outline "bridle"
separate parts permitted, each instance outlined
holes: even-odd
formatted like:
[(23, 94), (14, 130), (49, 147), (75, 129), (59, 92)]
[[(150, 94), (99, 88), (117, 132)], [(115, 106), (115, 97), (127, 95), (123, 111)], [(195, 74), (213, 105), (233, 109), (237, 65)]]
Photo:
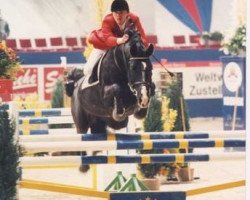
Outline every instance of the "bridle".
[[(137, 91), (135, 89), (136, 86), (139, 85), (144, 85), (148, 87), (151, 85), (147, 82), (146, 83), (145, 71), (146, 71), (144, 67), (142, 70), (142, 80), (140, 81), (138, 81), (132, 84), (130, 83), (128, 83), (131, 91), (132, 91), (135, 95)], [(135, 60), (147, 61), (150, 60), (149, 57), (131, 57), (129, 60), (129, 62)]]
[[(142, 71), (142, 80), (140, 81), (135, 82), (131, 84), (129, 80), (128, 81), (128, 85), (131, 91), (134, 95), (137, 95), (137, 93), (136, 89), (135, 89), (137, 85), (146, 85), (144, 86), (148, 87), (151, 85), (147, 82), (146, 81), (145, 72), (145, 68), (143, 68)], [(127, 62), (124, 47), (125, 49), (125, 45), (122, 45), (122, 53), (123, 63), (125, 64), (125, 68), (128, 69), (130, 67), (128, 67), (130, 62), (135, 60), (146, 61), (150, 60), (149, 57), (130, 57)], [(123, 71), (118, 63), (116, 55), (116, 51), (118, 47), (119, 46), (115, 47), (114, 52), (113, 50), (114, 56), (115, 65), (121, 72)]]

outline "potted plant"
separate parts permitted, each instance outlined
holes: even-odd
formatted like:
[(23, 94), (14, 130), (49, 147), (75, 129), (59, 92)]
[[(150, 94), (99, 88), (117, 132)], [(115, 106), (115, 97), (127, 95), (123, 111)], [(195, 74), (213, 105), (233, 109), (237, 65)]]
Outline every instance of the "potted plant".
[[(185, 103), (182, 92), (182, 83), (181, 79), (177, 77), (176, 79), (173, 79), (167, 90), (166, 89), (162, 97), (165, 97), (165, 103), (166, 101), (165, 105), (163, 100), (163, 106), (167, 108), (168, 112), (163, 113), (166, 119), (164, 121), (163, 128), (164, 126), (164, 131), (189, 131), (190, 129), (188, 110), (187, 106)], [(177, 178), (181, 181), (189, 181), (193, 179), (193, 168), (189, 167), (189, 163), (178, 163), (170, 164), (168, 163), (163, 165), (167, 168), (169, 172), (168, 175), (168, 179), (173, 180)], [(191, 153), (193, 149), (168, 149), (169, 153)], [(171, 117), (175, 119), (170, 122)]]
[(15, 80), (17, 72), (21, 70), (18, 59), (15, 53), (12, 49), (7, 47), (4, 42), (0, 42), (0, 81), (1, 85), (5, 85), (5, 87), (0, 87), (0, 95), (1, 93), (0, 99), (3, 99), (3, 101), (9, 101), (11, 100), (11, 96), (12, 90), (13, 80)]
[[(161, 163), (151, 163), (149, 164), (140, 164), (138, 165), (138, 169), (142, 178), (141, 180), (145, 186), (151, 190), (159, 190), (160, 184), (160, 180), (156, 177), (160, 170), (162, 165)], [(149, 132), (162, 131), (162, 124), (160, 112), (161, 108), (161, 102), (155, 97), (153, 97), (150, 103), (150, 106), (148, 110), (148, 113), (145, 119), (143, 124), (144, 126), (144, 131)], [(160, 149), (153, 149), (151, 150), (139, 150), (138, 153), (143, 154), (162, 154), (164, 150)]]
[(16, 126), (15, 121), (10, 115), (8, 111), (5, 106), (0, 104), (0, 147), (1, 151), (0, 156), (0, 175), (1, 173), (0, 180), (0, 199), (10, 199), (14, 200), (18, 199), (18, 192), (17, 183), (18, 181), (21, 177), (21, 172), (19, 166), (19, 157), (23, 155), (22, 154), (21, 148), (16, 140)]
[(232, 37), (230, 37), (224, 40), (223, 44), (223, 48), (221, 49), (226, 55), (241, 56), (245, 56), (246, 54), (246, 25), (242, 25), (237, 28)]
[(220, 45), (224, 37), (224, 36), (221, 32), (217, 31), (216, 31), (209, 33), (210, 32), (206, 32), (202, 33), (201, 38), (201, 43), (206, 46), (213, 45)]
[(206, 32), (204, 32), (201, 34), (201, 38), (200, 43), (203, 45), (208, 46), (208, 44), (210, 37), (210, 33)]
[(16, 76), (17, 73), (21, 70), (19, 60), (16, 55), (16, 54), (12, 49), (7, 47), (4, 43), (0, 42), (0, 79), (6, 79), (15, 80)]
[(221, 40), (222, 41), (224, 37), (222, 33), (218, 31), (214, 31), (216, 32), (212, 32), (210, 35), (210, 41), (211, 41), (215, 44), (221, 44)]

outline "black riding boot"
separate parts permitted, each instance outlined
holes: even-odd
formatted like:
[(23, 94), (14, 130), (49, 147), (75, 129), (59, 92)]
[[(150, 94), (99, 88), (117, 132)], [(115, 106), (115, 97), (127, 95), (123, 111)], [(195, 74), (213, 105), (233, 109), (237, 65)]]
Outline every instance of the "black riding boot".
[(72, 80), (67, 82), (64, 84), (66, 94), (68, 97), (72, 97), (74, 89), (74, 81)]
[(69, 72), (67, 76), (67, 82), (65, 84), (65, 91), (67, 96), (72, 97), (74, 89), (75, 82), (79, 80), (83, 75), (84, 77), (83, 70), (81, 69), (75, 68)]

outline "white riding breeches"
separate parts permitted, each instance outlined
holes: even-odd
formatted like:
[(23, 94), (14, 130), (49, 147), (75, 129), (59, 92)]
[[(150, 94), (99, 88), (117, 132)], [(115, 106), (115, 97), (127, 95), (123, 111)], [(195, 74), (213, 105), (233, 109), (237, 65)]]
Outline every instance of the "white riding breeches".
[(97, 49), (93, 49), (83, 69), (84, 75), (88, 75), (91, 74), (94, 67), (97, 62), (106, 51), (104, 50)]

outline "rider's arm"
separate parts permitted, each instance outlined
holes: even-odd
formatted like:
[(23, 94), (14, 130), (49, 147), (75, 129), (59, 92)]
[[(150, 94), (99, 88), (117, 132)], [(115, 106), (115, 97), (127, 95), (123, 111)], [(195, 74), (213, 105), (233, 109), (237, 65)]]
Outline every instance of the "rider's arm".
[(102, 28), (103, 42), (105, 42), (106, 45), (112, 47), (116, 46), (117, 44), (117, 37), (115, 37), (112, 31), (111, 26), (109, 22), (109, 21), (104, 19), (102, 24)]
[(103, 20), (102, 24), (102, 28), (101, 31), (102, 29), (103, 43), (104, 41), (107, 46), (113, 47), (117, 45), (125, 43), (129, 38), (130, 37), (126, 34), (121, 37), (116, 37), (113, 32), (112, 27), (112, 23), (109, 19), (109, 17), (107, 17)]

